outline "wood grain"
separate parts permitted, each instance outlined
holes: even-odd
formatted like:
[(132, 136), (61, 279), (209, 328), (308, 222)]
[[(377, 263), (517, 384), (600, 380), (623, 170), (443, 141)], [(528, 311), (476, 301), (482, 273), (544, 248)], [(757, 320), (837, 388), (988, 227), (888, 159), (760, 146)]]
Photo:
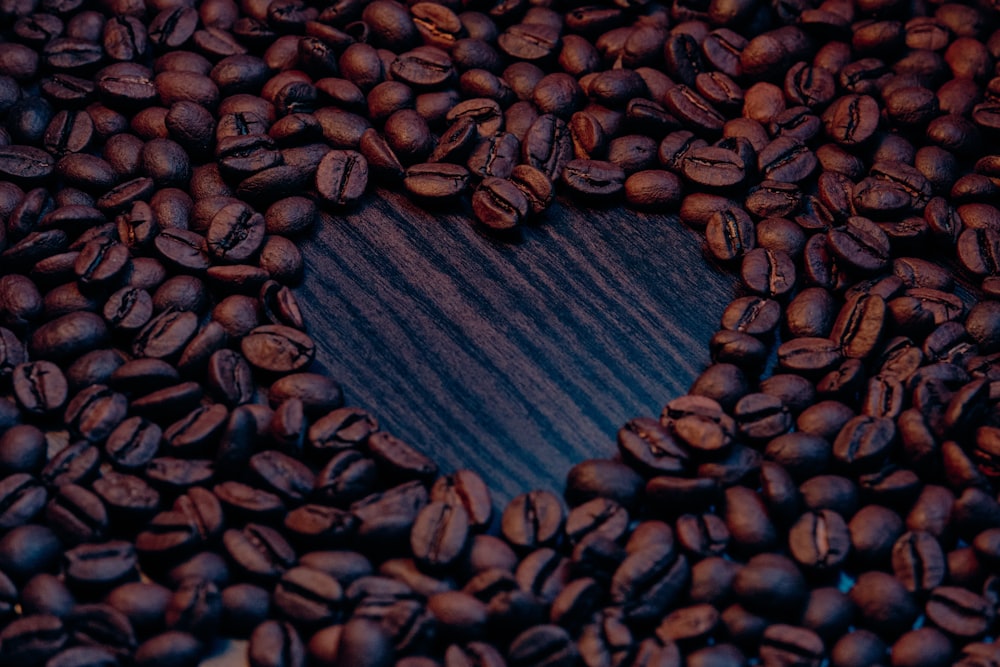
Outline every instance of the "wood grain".
[(305, 243), (306, 279), (298, 294), (319, 349), (318, 362), (343, 385), (348, 402), (373, 410), (384, 427), (435, 457), (447, 469), (470, 467), (493, 479), (499, 503), (530, 487), (561, 489), (568, 467), (586, 458), (613, 454), (616, 429), (633, 415), (657, 415), (666, 400), (683, 392), (708, 362), (707, 343), (736, 288), (736, 278), (708, 262), (702, 253), (700, 234), (665, 215), (641, 215), (620, 207), (589, 211), (557, 203), (540, 225), (526, 229), (519, 243), (503, 242), (480, 234), (464, 211), (426, 211), (395, 192), (377, 191), (357, 210), (324, 219), (314, 238)]

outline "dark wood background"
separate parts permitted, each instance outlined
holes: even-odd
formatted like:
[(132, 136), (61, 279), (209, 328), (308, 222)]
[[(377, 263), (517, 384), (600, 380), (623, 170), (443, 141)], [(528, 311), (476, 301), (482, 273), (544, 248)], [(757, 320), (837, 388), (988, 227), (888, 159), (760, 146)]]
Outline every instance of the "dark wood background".
[(499, 503), (528, 488), (541, 487), (561, 491), (566, 471), (579, 460), (613, 454), (616, 430), (633, 415), (658, 415), (666, 400), (683, 393), (708, 362), (707, 343), (738, 281), (704, 258), (700, 234), (665, 215), (644, 215), (619, 207), (593, 211), (558, 202), (536, 226), (526, 228), (520, 242), (498, 241), (475, 228), (467, 211), (427, 211), (394, 192), (378, 191), (352, 212), (324, 219), (314, 238), (305, 244), (306, 278), (298, 293), (312, 334), (320, 346), (318, 362), (343, 385), (348, 402), (374, 411), (383, 427), (435, 457), (446, 470), (467, 466), (493, 479)]

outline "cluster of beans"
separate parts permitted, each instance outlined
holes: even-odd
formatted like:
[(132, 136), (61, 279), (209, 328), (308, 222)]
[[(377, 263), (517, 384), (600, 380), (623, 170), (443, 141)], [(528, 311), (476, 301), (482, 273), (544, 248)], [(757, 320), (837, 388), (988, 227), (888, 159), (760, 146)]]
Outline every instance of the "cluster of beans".
[[(0, 665), (185, 667), (210, 654), (218, 637), (245, 637), (252, 667), (697, 667), (741, 665), (996, 666), (1000, 581), (1000, 302), (1000, 156), (989, 149), (1000, 136), (1000, 34), (996, 7), (894, 0), (676, 1), (670, 5), (631, 0), (581, 7), (519, 0), (416, 2), (341, 0), (319, 7), (297, 0), (97, 0), (2, 0), (0, 9)], [(506, 232), (545, 212), (557, 187), (586, 203), (679, 210), (683, 222), (704, 230), (708, 255), (738, 270), (745, 293), (730, 303), (710, 344), (713, 363), (658, 419), (636, 418), (621, 429), (615, 459), (584, 461), (570, 470), (563, 499), (547, 491), (526, 492), (495, 514), (487, 482), (471, 470), (442, 475), (433, 461), (344, 402), (338, 383), (309, 369), (316, 354), (292, 289), (303, 269), (295, 239), (310, 232), (320, 214), (359, 201), (370, 179), (449, 206), (471, 191), (471, 209), (482, 226)]]

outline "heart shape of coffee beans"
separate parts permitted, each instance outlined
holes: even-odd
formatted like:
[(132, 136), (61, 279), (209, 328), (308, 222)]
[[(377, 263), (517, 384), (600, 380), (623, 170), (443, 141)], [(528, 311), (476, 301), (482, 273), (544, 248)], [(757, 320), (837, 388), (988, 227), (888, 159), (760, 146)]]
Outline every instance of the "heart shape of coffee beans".
[[(0, 663), (49, 666), (194, 666), (224, 637), (248, 638), (245, 661), (254, 667), (490, 667), (997, 664), (1000, 545), (1000, 370), (1000, 208), (1000, 133), (1000, 15), (994, 5), (873, 0), (775, 3), (618, 0), (582, 7), (554, 2), (299, 0), (15, 0), (0, 7), (0, 580)], [(489, 482), (469, 469), (443, 474), (435, 461), (344, 401), (339, 383), (315, 370), (316, 348), (294, 291), (305, 264), (297, 244), (321, 216), (356, 206), (377, 181), (436, 211), (468, 205), (480, 228), (506, 241), (543, 220), (558, 191), (582, 204), (668, 211), (704, 233), (706, 253), (739, 273), (743, 292), (726, 307), (710, 346), (713, 364), (656, 419), (636, 417), (619, 430), (617, 455), (574, 465), (562, 497), (544, 489), (518, 494), (495, 516)]]

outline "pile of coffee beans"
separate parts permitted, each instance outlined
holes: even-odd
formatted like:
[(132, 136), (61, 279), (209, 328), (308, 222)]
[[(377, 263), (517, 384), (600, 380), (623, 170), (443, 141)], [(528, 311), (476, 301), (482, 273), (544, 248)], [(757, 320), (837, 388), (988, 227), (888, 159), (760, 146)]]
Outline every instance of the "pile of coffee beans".
[[(904, 0), (673, 0), (617, 0), (584, 6), (545, 0), (332, 0), (2, 0), (0, 12), (0, 664), (34, 667), (186, 667), (213, 653), (220, 637), (244, 638), (252, 667), (724, 667), (744, 665), (1000, 666), (1000, 501), (1000, 14), (996, 5)], [(316, 353), (293, 290), (304, 269), (298, 246), (321, 216), (360, 201), (374, 182), (401, 188), (425, 205), (468, 205), (480, 225), (506, 234), (544, 216), (558, 189), (578, 202), (668, 211), (704, 233), (707, 256), (738, 271), (743, 285), (709, 343), (713, 364), (657, 418), (638, 417), (620, 429), (617, 456), (575, 465), (561, 497), (543, 489), (524, 493), (495, 513), (488, 481), (468, 469), (448, 474), (362, 409), (346, 406), (338, 383), (310, 369)]]

